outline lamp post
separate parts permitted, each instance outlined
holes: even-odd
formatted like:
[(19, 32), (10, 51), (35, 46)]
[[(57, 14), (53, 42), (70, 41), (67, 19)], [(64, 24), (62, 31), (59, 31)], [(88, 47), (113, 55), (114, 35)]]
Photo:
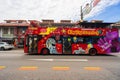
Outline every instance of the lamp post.
[(80, 16), (82, 22), (84, 17), (84, 16), (88, 14), (89, 14), (93, 7), (94, 7), (102, 0), (92, 0), (83, 7), (81, 5), (80, 10), (81, 8), (80, 12)]
[(81, 9), (80, 11), (81, 15), (80, 13), (81, 20), (83, 20), (83, 16), (82, 5), (81, 8), (79, 9)]

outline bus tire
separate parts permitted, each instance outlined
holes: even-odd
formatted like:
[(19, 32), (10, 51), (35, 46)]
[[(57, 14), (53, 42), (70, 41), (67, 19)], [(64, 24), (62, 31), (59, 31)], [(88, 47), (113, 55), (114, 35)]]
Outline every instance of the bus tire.
[(48, 48), (43, 48), (41, 52), (42, 55), (46, 55), (51, 53), (50, 52)]
[(95, 48), (91, 48), (89, 51), (89, 55), (93, 56), (97, 55), (97, 50)]

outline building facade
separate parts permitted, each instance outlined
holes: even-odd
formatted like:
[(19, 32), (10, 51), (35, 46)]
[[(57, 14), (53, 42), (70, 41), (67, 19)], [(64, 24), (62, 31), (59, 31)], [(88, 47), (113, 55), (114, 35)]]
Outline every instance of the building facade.
[(16, 38), (23, 35), (24, 34), (26, 30), (29, 25), (30, 24), (26, 22), (28, 21), (22, 20), (5, 20), (5, 22), (1, 23), (0, 24), (0, 41), (7, 41), (8, 43), (12, 43), (13, 38)]

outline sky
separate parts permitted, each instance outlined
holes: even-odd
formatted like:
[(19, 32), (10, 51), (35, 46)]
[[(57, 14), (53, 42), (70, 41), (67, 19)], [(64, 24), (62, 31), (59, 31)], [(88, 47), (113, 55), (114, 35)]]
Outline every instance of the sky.
[[(91, 0), (0, 0), (0, 21), (9, 20), (20, 20), (18, 19), (27, 20), (39, 20), (39, 21), (43, 19), (52, 19), (58, 22), (61, 20), (72, 20), (73, 22), (81, 20), (80, 19), (80, 6), (85, 7), (86, 4), (91, 2)], [(115, 22), (120, 21), (120, 0), (102, 0), (94, 7), (93, 7), (90, 13), (84, 16), (84, 19), (87, 20), (102, 20), (106, 22)]]
[[(97, 14), (96, 12), (96, 16), (93, 12), (93, 16), (91, 17), (86, 18), (86, 20), (99, 20), (97, 19), (102, 20), (104, 20), (104, 22), (116, 22), (120, 21), (120, 0), (118, 0), (118, 2), (113, 3), (115, 4), (108, 4), (111, 6), (107, 6), (100, 11), (99, 10)], [(99, 5), (95, 7), (98, 8), (101, 3), (99, 4), (97, 4)], [(90, 16), (91, 14), (91, 13), (94, 11), (91, 11)], [(89, 14), (88, 13), (88, 15), (89, 15)]]

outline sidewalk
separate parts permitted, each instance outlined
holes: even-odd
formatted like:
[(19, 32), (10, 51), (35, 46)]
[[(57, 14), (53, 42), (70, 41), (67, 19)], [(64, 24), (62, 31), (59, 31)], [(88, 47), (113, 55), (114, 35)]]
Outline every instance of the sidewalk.
[(15, 49), (11, 49), (14, 50), (24, 50), (24, 48), (13, 48)]
[(119, 56), (120, 56), (120, 52), (116, 52), (118, 53), (110, 53), (110, 55)]
[(17, 52), (24, 52), (24, 49), (22, 48), (15, 48), (11, 50), (8, 50), (0, 51), (0, 53), (9, 52), (11, 53), (14, 52), (12, 53)]

